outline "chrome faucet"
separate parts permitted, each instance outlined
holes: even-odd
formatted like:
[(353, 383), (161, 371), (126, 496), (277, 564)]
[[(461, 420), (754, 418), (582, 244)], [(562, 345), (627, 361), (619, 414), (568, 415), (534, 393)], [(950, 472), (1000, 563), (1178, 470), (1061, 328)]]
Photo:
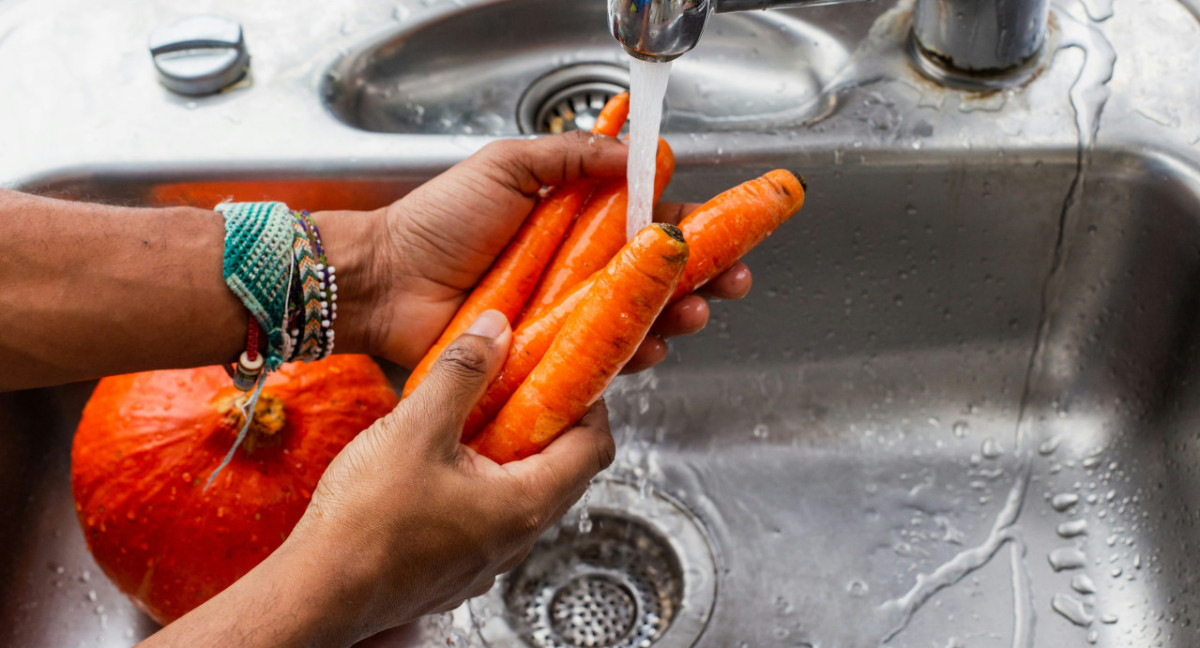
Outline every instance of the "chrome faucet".
[(696, 46), (711, 13), (720, 13), (788, 7), (804, 7), (837, 4), (859, 0), (608, 0), (609, 23), (611, 32), (631, 56), (649, 61), (666, 62), (679, 57)]
[[(1049, 0), (916, 0), (912, 43), (925, 59), (921, 68), (931, 75), (951, 79), (964, 75), (975, 75), (1003, 79), (1006, 70), (1019, 68), (1032, 59), (1040, 49), (1045, 39)], [(640, 59), (663, 62), (673, 60), (696, 46), (711, 13), (790, 7), (807, 7), (843, 3), (857, 0), (608, 0), (609, 30), (630, 55)]]

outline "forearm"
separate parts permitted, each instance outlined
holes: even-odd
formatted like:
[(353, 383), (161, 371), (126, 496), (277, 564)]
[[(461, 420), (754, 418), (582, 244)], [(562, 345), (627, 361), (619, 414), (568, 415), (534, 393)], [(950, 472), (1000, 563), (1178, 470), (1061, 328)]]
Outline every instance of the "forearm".
[[(232, 362), (244, 344), (248, 313), (223, 281), (224, 223), (221, 214), (201, 208), (142, 209), (69, 202), (0, 191), (0, 224), (6, 233), (0, 279), (0, 391), (61, 383), (132, 371)], [(329, 257), (341, 267), (340, 276), (349, 278), (357, 272), (358, 251), (347, 242), (358, 227), (352, 219), (325, 218), (321, 226), (328, 239)], [(358, 307), (352, 278), (342, 299), (342, 322), (352, 320)], [(357, 335), (339, 330), (339, 348), (353, 351)]]
[(224, 591), (139, 644), (139, 648), (160, 648), (205, 645), (250, 648), (286, 648), (347, 646), (371, 633), (358, 619), (366, 601), (351, 579), (343, 575), (336, 559), (328, 560), (321, 558), (328, 550), (311, 544), (285, 543), (262, 563)]

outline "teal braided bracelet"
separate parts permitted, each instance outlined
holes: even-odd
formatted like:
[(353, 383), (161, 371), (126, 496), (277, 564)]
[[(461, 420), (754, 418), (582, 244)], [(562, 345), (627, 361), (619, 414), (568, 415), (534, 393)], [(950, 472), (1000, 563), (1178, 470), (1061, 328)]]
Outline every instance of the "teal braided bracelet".
[(259, 324), (267, 339), (266, 368), (273, 371), (282, 363), (285, 344), (285, 325), (290, 287), (294, 272), (293, 247), (295, 235), (291, 213), (285, 204), (278, 202), (260, 202), (256, 203), (224, 203), (214, 208), (224, 216), (226, 229), (223, 273), (226, 284), (239, 298)]

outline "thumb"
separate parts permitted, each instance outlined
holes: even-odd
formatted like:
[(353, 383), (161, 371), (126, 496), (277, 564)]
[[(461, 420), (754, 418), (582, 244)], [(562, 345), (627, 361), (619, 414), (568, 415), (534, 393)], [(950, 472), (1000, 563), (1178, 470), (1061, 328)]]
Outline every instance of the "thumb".
[(419, 386), (406, 400), (422, 424), (415, 427), (430, 436), (435, 444), (446, 440), (457, 446), (468, 413), (502, 366), (511, 340), (511, 329), (505, 314), (495, 310), (487, 310), (480, 315), (465, 332), (445, 348)]

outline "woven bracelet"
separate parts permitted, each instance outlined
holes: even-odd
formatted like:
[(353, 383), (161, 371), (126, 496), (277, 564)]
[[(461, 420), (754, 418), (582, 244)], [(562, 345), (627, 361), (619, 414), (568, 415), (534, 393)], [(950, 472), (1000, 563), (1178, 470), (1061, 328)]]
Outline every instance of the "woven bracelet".
[(293, 248), (295, 238), (294, 219), (286, 205), (278, 202), (253, 203), (223, 203), (215, 209), (224, 215), (226, 228), (223, 273), (226, 284), (243, 303), (262, 329), (267, 341), (266, 369), (272, 372), (284, 361), (285, 331), (289, 293), (294, 271)]

